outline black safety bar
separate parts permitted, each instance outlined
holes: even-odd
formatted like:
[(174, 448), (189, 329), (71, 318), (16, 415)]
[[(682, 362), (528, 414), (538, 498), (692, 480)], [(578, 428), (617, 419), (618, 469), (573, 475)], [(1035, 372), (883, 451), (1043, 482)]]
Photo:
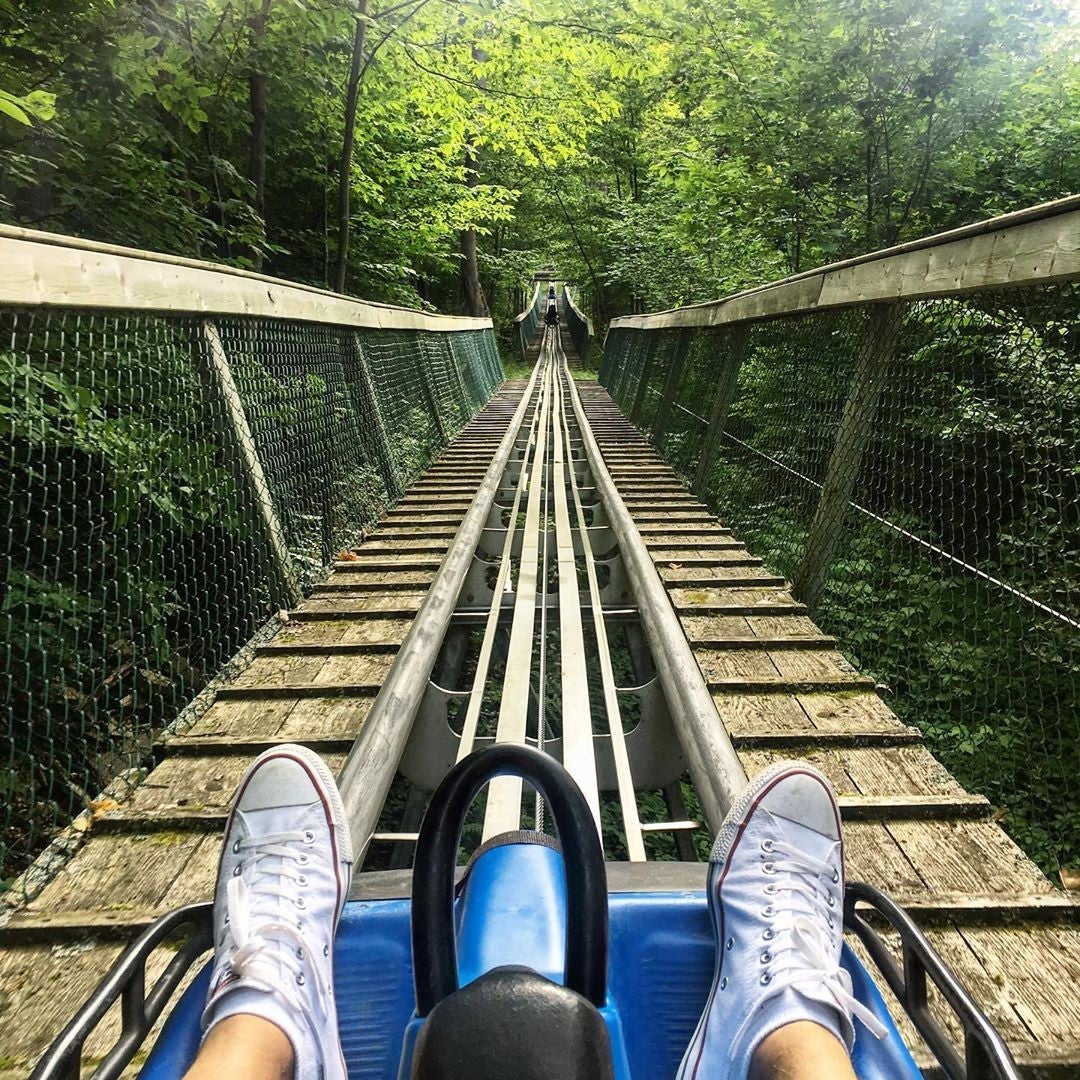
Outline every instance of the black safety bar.
[[(192, 964), (213, 946), (213, 904), (204, 903), (185, 906), (169, 913), (153, 923), (126, 949), (83, 1007), (55, 1040), (31, 1074), (31, 1080), (78, 1080), (81, 1074), (81, 1060), (85, 1042), (117, 999), (121, 997), (121, 1033), (92, 1076), (92, 1080), (112, 1080), (120, 1076), (137, 1052)], [(151, 954), (162, 944), (185, 933), (187, 937), (150, 990), (146, 992), (146, 963)]]
[(414, 861), (411, 926), (414, 975), (418, 1016), (426, 1016), (436, 1004), (459, 988), (454, 913), (454, 877), (462, 827), (467, 810), (482, 787), (493, 778), (509, 774), (523, 778), (543, 796), (551, 812), (564, 854), (567, 904), (565, 962), (565, 984), (601, 1008), (606, 1001), (608, 929), (607, 887), (603, 853), (593, 816), (583, 794), (566, 769), (550, 755), (526, 745), (500, 743), (468, 755), (449, 772), (434, 793), (421, 826)]
[[(848, 882), (845, 893), (844, 926), (860, 939), (879, 971), (950, 1080), (1020, 1080), (1020, 1073), (1002, 1037), (909, 915), (886, 894), (866, 883)], [(963, 1029), (964, 1053), (962, 1058), (951, 1037), (932, 1015), (928, 997), (928, 982), (934, 985), (955, 1014)], [(882, 916), (899, 936), (902, 964), (897, 963), (883, 939), (866, 921), (857, 904), (866, 905)]]

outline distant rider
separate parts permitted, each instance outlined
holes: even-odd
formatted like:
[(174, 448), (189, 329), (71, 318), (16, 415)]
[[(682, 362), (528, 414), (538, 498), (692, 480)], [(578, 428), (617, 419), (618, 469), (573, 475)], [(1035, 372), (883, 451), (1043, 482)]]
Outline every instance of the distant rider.
[(559, 323), (558, 309), (555, 286), (553, 284), (549, 286), (547, 297), (547, 304), (545, 316), (545, 325), (551, 327), (556, 327)]

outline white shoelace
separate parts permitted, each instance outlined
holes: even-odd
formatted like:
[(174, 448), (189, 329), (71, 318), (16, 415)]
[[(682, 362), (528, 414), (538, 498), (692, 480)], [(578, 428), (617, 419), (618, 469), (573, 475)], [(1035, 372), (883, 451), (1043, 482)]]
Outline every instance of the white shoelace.
[[(306, 860), (300, 846), (305, 843), (306, 833), (286, 832), (239, 840), (235, 851), (248, 854), (243, 863), (245, 869), (255, 864), (248, 880), (240, 876), (232, 876), (226, 886), (226, 918), (237, 947), (229, 963), (230, 971), (241, 977), (248, 976), (274, 989), (303, 1014), (309, 1013), (310, 1003), (296, 988), (313, 982), (312, 989), (325, 1009), (325, 989), (317, 977), (308, 979), (303, 962), (310, 948), (297, 926), (281, 920), (278, 912), (282, 903), (281, 878), (291, 880), (299, 888), (307, 884), (307, 878), (299, 868)], [(293, 977), (287, 981), (281, 979), (282, 968)]]
[[(770, 859), (763, 864), (763, 871), (778, 878), (769, 894), (775, 916), (769, 924), (763, 953), (769, 956), (761, 980), (768, 988), (761, 1000), (762, 1005), (789, 987), (816, 1003), (834, 1006), (843, 1017), (856, 1016), (878, 1040), (887, 1034), (887, 1029), (854, 994), (850, 975), (837, 961), (832, 943), (825, 928), (842, 915), (828, 901), (828, 883), (834, 883), (834, 868), (798, 848), (780, 841), (773, 841)], [(732, 1044), (739, 1045), (749, 1026), (757, 1021), (752, 1015), (743, 1023)], [(771, 899), (785, 893), (789, 901), (781, 905)]]

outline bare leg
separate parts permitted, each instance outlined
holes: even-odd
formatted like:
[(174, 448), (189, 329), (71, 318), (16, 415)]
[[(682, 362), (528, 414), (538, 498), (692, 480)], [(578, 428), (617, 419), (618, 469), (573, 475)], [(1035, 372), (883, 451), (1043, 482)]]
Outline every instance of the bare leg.
[(857, 1080), (846, 1048), (833, 1033), (811, 1021), (798, 1021), (783, 1026), (769, 1034), (759, 1045), (753, 1053), (748, 1080)]
[(291, 1041), (276, 1025), (260, 1017), (247, 1014), (235, 1014), (215, 1025), (204, 1042), (194, 1063), (185, 1075), (184, 1080), (220, 1080), (223, 1076), (233, 1080), (292, 1080), (294, 1072), (294, 1055)]

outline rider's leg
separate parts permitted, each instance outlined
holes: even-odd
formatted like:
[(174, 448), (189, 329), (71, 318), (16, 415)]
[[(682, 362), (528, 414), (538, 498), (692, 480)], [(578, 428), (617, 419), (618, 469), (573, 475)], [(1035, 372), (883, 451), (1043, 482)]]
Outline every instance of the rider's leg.
[(275, 1080), (282, 1076), (304, 1080), (345, 1080), (333, 986), (333, 938), (351, 880), (352, 852), (347, 823), (334, 780), (319, 756), (300, 746), (284, 745), (260, 755), (243, 779), (225, 833), (214, 903), (215, 955), (203, 1025), (207, 1033), (197, 1059), (188, 1074), (189, 1080), (226, 1076), (233, 1080)]
[(840, 965), (844, 884), (840, 813), (828, 779), (811, 767), (797, 762), (783, 762), (758, 775), (732, 809), (718, 835), (710, 861), (708, 897), (717, 944), (717, 961), (712, 992), (679, 1071), (679, 1080), (744, 1080), (764, 1077), (816, 1078), (853, 1076), (849, 1055), (855, 1039), (854, 1016), (877, 1036), (885, 1030), (852, 993), (850, 978)]
[(857, 1080), (846, 1046), (832, 1032), (814, 1022), (797, 1021), (778, 1028), (760, 1042), (751, 1059), (749, 1080)]
[(289, 1037), (274, 1024), (257, 1016), (246, 1014), (236, 1014), (217, 1023), (206, 1037), (197, 1059), (185, 1076), (185, 1080), (220, 1080), (223, 1076), (233, 1080), (291, 1080), (294, 1075), (295, 1057)]

